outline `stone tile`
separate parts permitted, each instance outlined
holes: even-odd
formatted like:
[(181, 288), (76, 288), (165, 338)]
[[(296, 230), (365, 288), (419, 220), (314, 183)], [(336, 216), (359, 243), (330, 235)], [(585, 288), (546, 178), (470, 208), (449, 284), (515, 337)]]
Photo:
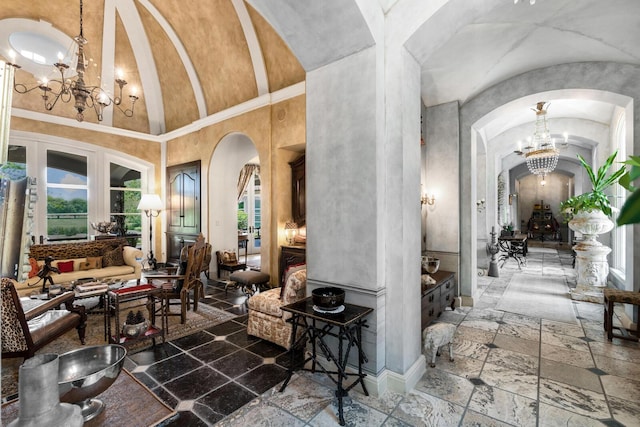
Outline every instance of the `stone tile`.
[(609, 374), (633, 380), (638, 380), (640, 377), (640, 365), (633, 363), (607, 357), (596, 354), (594, 356), (596, 366)]
[(527, 426), (536, 427), (537, 409), (537, 401), (506, 391), (485, 385), (476, 387), (474, 394), (473, 394), (468, 408), (482, 414), (506, 423), (523, 427)]
[(239, 347), (225, 341), (212, 341), (206, 344), (189, 351), (189, 354), (207, 364), (238, 351)]
[(208, 419), (207, 412), (212, 411), (225, 416), (230, 414), (257, 397), (257, 394), (251, 392), (245, 388), (240, 386), (233, 382), (230, 382), (200, 398), (194, 403), (194, 412), (199, 415), (204, 419)]
[(244, 386), (257, 394), (261, 394), (283, 381), (287, 375), (287, 371), (281, 367), (275, 364), (263, 364), (244, 375), (240, 377), (236, 378), (236, 382)]
[(392, 417), (388, 417), (386, 421), (384, 422), (382, 426), (385, 427), (414, 427), (396, 418)]
[(185, 353), (182, 353), (178, 355), (149, 366), (145, 372), (155, 380), (161, 384), (185, 374), (202, 366), (201, 362)]
[(521, 325), (525, 325), (530, 327), (538, 329), (541, 323), (541, 319), (514, 313), (505, 313), (502, 320), (506, 323), (511, 324), (516, 323)]
[(567, 335), (575, 337), (581, 337), (585, 336), (584, 332), (581, 326), (577, 324), (571, 324), (542, 319), (542, 332), (548, 332), (558, 334)]
[(454, 357), (460, 355), (480, 360), (485, 360), (488, 354), (489, 350), (485, 343), (481, 343), (462, 339), (459, 339), (454, 342)]
[(398, 404), (405, 396), (404, 394), (388, 391), (381, 396), (376, 397), (371, 395), (366, 396), (356, 388), (349, 392), (349, 396), (358, 401), (368, 406), (386, 414), (390, 414), (395, 409)]
[(608, 396), (609, 404), (615, 420), (626, 426), (631, 426), (640, 424), (640, 404), (637, 400), (633, 401), (619, 398), (612, 396)]
[(540, 350), (540, 345), (539, 341), (533, 341), (512, 336), (499, 334), (495, 338), (493, 344), (500, 348), (512, 351), (526, 354), (531, 356), (538, 357)]
[(329, 405), (334, 396), (334, 390), (320, 385), (316, 383), (304, 376), (298, 376), (291, 379), (284, 392), (279, 392), (279, 388), (274, 388), (269, 392), (264, 394), (263, 398), (271, 404), (281, 408), (301, 419), (307, 421), (317, 415), (321, 410)]
[[(183, 427), (181, 426), (206, 427), (210, 425), (203, 420), (194, 413), (190, 411), (179, 411), (176, 417), (168, 421), (168, 422), (161, 424), (165, 427)], [(213, 422), (219, 420), (223, 417), (218, 414), (218, 416), (208, 419), (208, 421)]]
[(221, 427), (242, 427), (246, 426), (269, 427), (281, 426), (286, 427), (301, 427), (305, 425), (304, 421), (300, 420), (283, 410), (264, 401), (258, 400), (250, 403), (246, 406), (235, 412), (221, 422), (217, 423), (216, 426)]
[(458, 325), (465, 319), (466, 314), (462, 312), (458, 307), (453, 311), (449, 310), (445, 310), (438, 319), (439, 322), (444, 322), (453, 324)]
[(611, 416), (608, 409), (607, 403), (603, 394), (557, 382), (549, 379), (540, 378), (540, 402), (544, 403), (586, 416), (599, 419), (605, 419)]
[(588, 344), (592, 352), (592, 353), (633, 363), (640, 364), (640, 349), (632, 348), (620, 345), (616, 345), (608, 342), (592, 342)]
[(612, 375), (603, 375), (601, 380), (607, 396), (614, 396), (623, 399), (627, 399), (633, 396), (637, 399), (640, 394), (640, 381), (636, 381)]
[(472, 410), (467, 410), (463, 420), (460, 426), (463, 427), (508, 427), (513, 425), (504, 423)]
[(263, 358), (260, 357), (243, 349), (216, 360), (209, 365), (232, 379), (245, 374), (263, 363)]
[[(383, 413), (351, 399), (345, 398), (343, 401), (343, 416), (345, 420), (345, 425), (354, 426), (372, 426), (370, 427), (380, 426), (385, 422), (387, 415)], [(323, 427), (327, 426), (338, 425), (338, 406), (337, 399), (333, 399), (332, 404), (327, 406), (310, 421), (307, 425), (312, 426)]]
[(188, 350), (194, 348), (203, 344), (214, 340), (216, 336), (204, 331), (200, 331), (172, 341), (170, 342), (178, 347), (183, 350)]
[(540, 331), (539, 327), (533, 327), (525, 325), (514, 323), (501, 324), (498, 330), (498, 334), (507, 335), (531, 341), (540, 342)]
[(588, 352), (589, 350), (589, 345), (582, 339), (566, 335), (559, 334), (548, 332), (543, 331), (541, 335), (541, 339), (543, 343), (560, 347), (567, 349)]
[(469, 380), (456, 375), (450, 374), (441, 370), (428, 367), (426, 372), (413, 389), (465, 407), (473, 391), (474, 386)]
[(204, 330), (216, 336), (225, 336), (230, 335), (242, 329), (246, 329), (246, 326), (243, 325), (232, 320), (225, 322), (206, 329)]
[(538, 376), (534, 374), (530, 374), (519, 370), (515, 370), (490, 363), (485, 363), (480, 377), (487, 385), (533, 399), (537, 399), (538, 393)]
[(543, 359), (545, 359), (557, 362), (562, 362), (571, 365), (583, 368), (588, 368), (595, 367), (591, 353), (587, 352), (566, 349), (562, 347), (542, 343), (541, 348), (541, 355)]
[(149, 365), (179, 354), (181, 350), (169, 343), (163, 343), (150, 348), (150, 349), (141, 351), (133, 354), (128, 354), (126, 357), (138, 365)]
[(497, 321), (502, 319), (505, 313), (502, 311), (491, 309), (484, 309), (480, 310), (474, 309), (470, 312), (469, 312), (465, 320), (482, 320)]
[(464, 408), (430, 395), (415, 391), (411, 391), (405, 397), (391, 415), (412, 426), (424, 425), (425, 426), (449, 426), (458, 425), (464, 413)]
[(465, 320), (459, 325), (469, 328), (473, 328), (492, 333), (496, 332), (499, 326), (495, 321), (489, 320), (477, 319), (479, 320)]
[(436, 368), (465, 378), (471, 378), (479, 376), (483, 365), (483, 361), (476, 359), (454, 354), (454, 362), (450, 362), (447, 357), (441, 358), (437, 361)]
[(165, 383), (164, 387), (180, 400), (194, 400), (230, 381), (230, 379), (206, 365), (187, 374)]
[(254, 344), (253, 344), (246, 348), (249, 351), (263, 357), (276, 357), (286, 352), (285, 349), (275, 344), (262, 340)]
[(543, 403), (540, 403), (539, 425), (547, 427), (603, 427), (607, 425), (596, 419), (574, 413), (561, 408)]
[(601, 386), (599, 376), (586, 369), (546, 359), (542, 359), (540, 366), (540, 377), (549, 379), (567, 384), (573, 386), (593, 391), (599, 393), (604, 393)]
[(487, 363), (491, 363), (515, 370), (517, 370), (531, 374), (537, 374), (539, 359), (536, 357), (499, 348), (495, 348), (490, 351), (486, 361)]
[(492, 343), (495, 336), (495, 332), (487, 331), (479, 329), (464, 326), (462, 323), (456, 330), (456, 334), (454, 338), (454, 342), (457, 342), (459, 340), (467, 340), (476, 342), (481, 343)]

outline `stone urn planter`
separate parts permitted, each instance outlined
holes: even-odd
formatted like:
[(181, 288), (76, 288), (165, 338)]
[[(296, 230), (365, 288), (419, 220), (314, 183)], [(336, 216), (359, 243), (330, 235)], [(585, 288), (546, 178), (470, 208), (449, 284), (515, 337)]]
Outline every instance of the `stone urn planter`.
[(576, 213), (568, 225), (574, 231), (583, 234), (583, 240), (573, 247), (576, 254), (576, 268), (577, 272), (576, 287), (571, 292), (572, 299), (599, 303), (603, 303), (603, 290), (606, 286), (609, 269), (607, 256), (612, 250), (597, 240), (597, 236), (611, 231), (615, 225), (600, 209), (591, 211), (583, 211)]

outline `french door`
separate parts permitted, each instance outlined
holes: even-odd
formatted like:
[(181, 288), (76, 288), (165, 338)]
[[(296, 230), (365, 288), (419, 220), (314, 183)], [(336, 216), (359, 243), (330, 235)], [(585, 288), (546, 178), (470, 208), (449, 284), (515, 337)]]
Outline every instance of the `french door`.
[[(259, 254), (261, 245), (261, 202), (260, 177), (258, 173), (254, 173), (245, 192), (238, 203), (238, 229), (242, 231), (248, 235), (247, 250), (249, 254)], [(239, 255), (241, 255), (244, 250), (240, 250)]]

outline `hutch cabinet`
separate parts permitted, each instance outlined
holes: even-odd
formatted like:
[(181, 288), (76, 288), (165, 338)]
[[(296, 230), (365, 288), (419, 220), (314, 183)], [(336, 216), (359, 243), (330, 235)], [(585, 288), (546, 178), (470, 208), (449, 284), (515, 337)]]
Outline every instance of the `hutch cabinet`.
[(450, 307), (453, 311), (455, 304), (455, 290), (454, 273), (440, 270), (430, 275), (437, 281), (434, 285), (422, 286), (421, 315), (421, 329), (423, 330), (436, 319), (445, 311), (446, 307)]

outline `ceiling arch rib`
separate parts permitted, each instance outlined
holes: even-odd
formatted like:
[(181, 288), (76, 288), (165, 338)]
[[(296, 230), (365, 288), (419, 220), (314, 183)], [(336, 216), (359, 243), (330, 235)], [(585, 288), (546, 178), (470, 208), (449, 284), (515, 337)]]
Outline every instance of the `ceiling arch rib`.
[[(115, 71), (112, 66), (115, 62), (116, 12), (115, 0), (105, 0), (104, 4), (102, 46), (102, 57), (101, 74), (103, 82), (113, 82), (115, 78)], [(114, 108), (107, 108), (103, 110), (103, 124), (109, 126), (113, 126), (113, 112)]]
[(177, 52), (184, 66), (192, 87), (197, 105), (199, 118), (201, 119), (207, 117), (207, 111), (206, 104), (201, 83), (196, 72), (193, 64), (185, 48), (180, 39), (163, 15), (151, 4), (149, 0), (139, 0), (140, 4), (147, 9), (167, 35)]
[(151, 50), (150, 44), (143, 27), (142, 22), (135, 6), (132, 0), (116, 0), (116, 7), (123, 24), (129, 36), (129, 40), (134, 53), (140, 75), (141, 83), (143, 87), (144, 98), (149, 118), (149, 129), (151, 134), (158, 135), (164, 133), (166, 128), (164, 117), (164, 110), (162, 102), (162, 92), (156, 67)]
[(259, 96), (269, 93), (268, 81), (265, 63), (260, 45), (252, 22), (243, 0), (231, 0), (233, 6), (239, 19), (243, 31), (246, 39), (253, 67)]

